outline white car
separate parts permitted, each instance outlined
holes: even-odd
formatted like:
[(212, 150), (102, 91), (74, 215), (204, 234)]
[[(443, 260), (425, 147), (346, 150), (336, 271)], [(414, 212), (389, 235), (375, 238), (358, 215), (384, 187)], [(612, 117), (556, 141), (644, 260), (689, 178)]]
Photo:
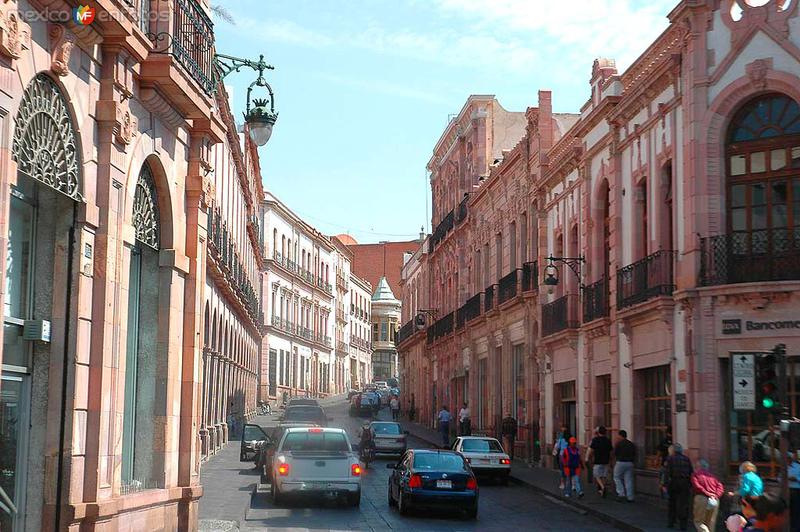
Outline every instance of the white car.
[(338, 428), (303, 427), (287, 429), (279, 443), (273, 459), (271, 492), (275, 505), (279, 504), (289, 495), (310, 495), (318, 497), (343, 498), (351, 507), (360, 505), (361, 489), (361, 467), (357, 454), (353, 450), (346, 432)]
[(452, 449), (462, 454), (467, 460), (476, 475), (494, 476), (504, 484), (507, 484), (511, 468), (511, 460), (498, 440), (494, 438), (477, 436), (462, 436), (457, 438)]

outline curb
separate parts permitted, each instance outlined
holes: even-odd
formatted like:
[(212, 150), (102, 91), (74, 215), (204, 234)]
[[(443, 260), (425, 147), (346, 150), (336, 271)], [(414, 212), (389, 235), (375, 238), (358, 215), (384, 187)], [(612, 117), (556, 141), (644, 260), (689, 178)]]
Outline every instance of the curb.
[[(513, 470), (509, 478), (515, 483), (527, 487), (537, 492), (552, 498), (560, 502), (609, 524), (620, 530), (631, 532), (646, 532), (645, 529), (639, 528), (611, 515), (601, 512), (594, 508), (574, 501), (566, 502), (559, 495), (537, 485), (515, 476)], [(440, 443), (407, 427), (412, 436), (438, 448)]]

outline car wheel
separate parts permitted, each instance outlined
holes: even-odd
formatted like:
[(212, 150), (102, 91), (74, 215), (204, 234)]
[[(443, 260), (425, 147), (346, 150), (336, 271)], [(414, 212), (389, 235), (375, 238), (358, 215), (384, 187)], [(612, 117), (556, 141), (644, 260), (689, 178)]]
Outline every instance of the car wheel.
[(361, 497), (361, 493), (359, 489), (355, 494), (350, 494), (348, 497), (348, 502), (349, 506), (354, 507), (358, 507), (360, 504)]
[(388, 490), (388, 505), (389, 507), (393, 507), (397, 506), (397, 502), (393, 499), (391, 485), (389, 485)]
[(399, 513), (402, 515), (408, 515), (410, 511), (410, 506), (404, 497), (402, 489), (401, 491), (400, 489), (399, 494), (398, 502), (397, 502)]
[(283, 496), (280, 493), (277, 487), (275, 481), (271, 485), (271, 492), (273, 503), (276, 507), (282, 504), (284, 500)]

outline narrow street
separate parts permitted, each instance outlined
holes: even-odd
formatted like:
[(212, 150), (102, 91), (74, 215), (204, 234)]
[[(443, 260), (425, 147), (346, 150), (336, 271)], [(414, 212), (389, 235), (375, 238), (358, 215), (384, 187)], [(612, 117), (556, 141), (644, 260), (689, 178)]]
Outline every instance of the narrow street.
[[(364, 473), (361, 504), (359, 509), (345, 508), (326, 503), (312, 504), (298, 502), (279, 507), (274, 506), (265, 486), (254, 494), (259, 478), (251, 463), (239, 463), (238, 442), (232, 442), (202, 466), (201, 472), (204, 494), (200, 502), (200, 530), (207, 532), (233, 530), (424, 530), (434, 531), (531, 529), (532, 523), (536, 523), (536, 530), (570, 530), (593, 531), (608, 530), (608, 526), (590, 517), (582, 515), (564, 503), (513, 483), (506, 487), (492, 484), (481, 485), (479, 515), (476, 521), (467, 521), (456, 515), (422, 512), (415, 512), (405, 518), (387, 504), (387, 483), (390, 471), (385, 466), (394, 458), (382, 456)], [(323, 405), (334, 420), (330, 425), (347, 429), (353, 442), (362, 419), (347, 416), (347, 402), (342, 399)], [(277, 415), (256, 418), (255, 422), (264, 425), (276, 424)], [(410, 436), (409, 446), (417, 448), (431, 447), (425, 442)], [(388, 412), (384, 409), (379, 417), (388, 419)]]

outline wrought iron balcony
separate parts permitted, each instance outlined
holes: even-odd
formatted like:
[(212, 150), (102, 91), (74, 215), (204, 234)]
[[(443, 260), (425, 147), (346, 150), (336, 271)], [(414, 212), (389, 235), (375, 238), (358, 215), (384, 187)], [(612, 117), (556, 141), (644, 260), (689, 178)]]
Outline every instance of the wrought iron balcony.
[(495, 297), (495, 285), (491, 285), (485, 289), (484, 294), (484, 312), (488, 312), (492, 310), (496, 306)]
[(578, 315), (579, 305), (579, 297), (575, 294), (568, 294), (548, 304), (542, 305), (542, 336), (547, 336), (568, 329), (579, 327), (579, 319)]
[(426, 331), (427, 338), (426, 339), (427, 344), (429, 344), (433, 342), (434, 338), (434, 328), (432, 327), (428, 327)]
[(458, 308), (456, 312), (456, 324), (455, 326), (456, 330), (460, 330), (464, 328), (466, 320), (465, 319), (465, 310), (466, 304)]
[[(214, 71), (214, 38), (213, 23), (197, 0), (172, 0), (171, 24), (168, 28), (165, 22), (153, 21), (149, 26), (148, 38), (152, 41), (155, 53), (165, 53), (171, 55), (194, 80), (206, 94), (212, 94), (216, 84), (216, 75)], [(168, 8), (162, 8), (161, 12), (166, 13)]]
[(435, 340), (449, 335), (453, 333), (454, 321), (454, 313), (452, 312), (436, 321), (433, 326), (428, 328), (428, 341), (429, 343)]
[(455, 222), (457, 226), (466, 219), (468, 215), (468, 204), (469, 196), (465, 196), (459, 204), (458, 208), (456, 212), (456, 217)]
[(432, 252), (441, 240), (443, 240), (447, 233), (453, 229), (454, 225), (454, 210), (451, 210), (439, 223), (429, 239), (429, 252)]
[(412, 319), (405, 323), (398, 331), (395, 342), (398, 346), (404, 341), (408, 338), (413, 335), (416, 330), (415, 325), (413, 317)]
[(349, 345), (345, 342), (341, 340), (337, 340), (336, 343), (336, 351), (346, 354), (350, 353), (349, 352)]
[(481, 292), (468, 299), (464, 306), (464, 315), (465, 323), (467, 323), (481, 315)]
[(537, 260), (532, 262), (527, 262), (523, 264), (522, 273), (522, 291), (525, 292), (538, 290), (538, 273)]
[(617, 270), (617, 308), (620, 309), (637, 304), (658, 296), (671, 295), (675, 288), (673, 273), (673, 266), (674, 252), (663, 250), (654, 253), (636, 262)]
[(800, 229), (776, 229), (737, 233), (701, 238), (701, 258), (700, 281), (703, 286), (765, 281), (800, 280)]
[(498, 306), (516, 297), (518, 293), (518, 289), (519, 269), (516, 269), (505, 276), (501, 278), (498, 284)]
[(603, 276), (600, 280), (587, 286), (583, 293), (583, 322), (587, 323), (599, 318), (609, 316), (609, 282), (607, 277)]

